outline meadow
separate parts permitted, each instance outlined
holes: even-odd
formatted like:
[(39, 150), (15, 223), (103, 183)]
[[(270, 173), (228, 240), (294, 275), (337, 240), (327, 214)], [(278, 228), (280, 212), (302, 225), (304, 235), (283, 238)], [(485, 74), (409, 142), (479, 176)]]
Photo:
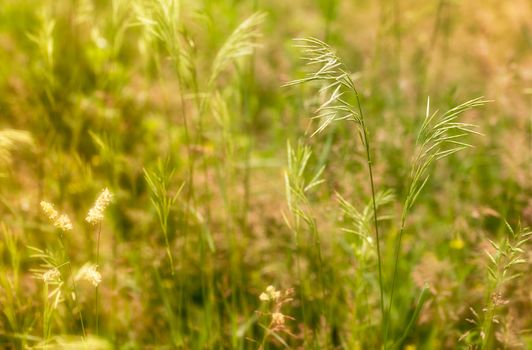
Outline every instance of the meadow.
[(532, 349), (532, 232), (532, 5), (529, 1), (463, 0), (247, 0), (0, 0), (0, 329), (0, 349), (406, 349)]

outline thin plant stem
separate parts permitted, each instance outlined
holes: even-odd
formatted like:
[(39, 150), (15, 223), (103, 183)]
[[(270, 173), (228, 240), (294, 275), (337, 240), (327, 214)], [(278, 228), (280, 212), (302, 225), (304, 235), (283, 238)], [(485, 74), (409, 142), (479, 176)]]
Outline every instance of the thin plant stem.
[(43, 292), (44, 302), (44, 338), (45, 342), (44, 346), (45, 350), (47, 347), (49, 336), (50, 335), (51, 323), (50, 307), (48, 304), (48, 285), (49, 284), (45, 283)]
[(86, 339), (86, 332), (85, 330), (83, 318), (80, 305), (79, 304), (77, 289), (71, 266), (70, 260), (65, 246), (63, 237), (63, 233), (61, 231), (60, 238), (60, 242), (63, 250), (67, 258), (67, 263), (71, 280), (73, 286), (74, 296), (79, 308), (78, 312), (82, 329), (83, 337), (83, 341), (87, 340)]
[(264, 350), (265, 348), (266, 342), (270, 334), (270, 330), (266, 328), (265, 327), (265, 331), (259, 347), (259, 350)]
[[(330, 314), (324, 305), (325, 294), (325, 285), (323, 269), (323, 261), (321, 249), (321, 243), (318, 231), (315, 223), (312, 218), (312, 225), (311, 229), (315, 247), (316, 252), (318, 256), (318, 272), (320, 284), (320, 288), (321, 296), (319, 304), (320, 306), (321, 312), (325, 312), (326, 317), (330, 318)], [(326, 304), (329, 306), (329, 303)]]
[(186, 147), (188, 158), (188, 168), (189, 198), (193, 200), (194, 196), (194, 160), (193, 153), (191, 149), (191, 140), (190, 131), (188, 123), (188, 118), (185, 105), (185, 100), (183, 92), (184, 84), (181, 79), (179, 74), (178, 79), (180, 83), (179, 93), (181, 112), (183, 118), (184, 134)]
[(386, 342), (389, 330), (391, 323), (391, 310), (393, 303), (397, 274), (399, 258), (400, 251), (402, 238), (405, 226), (406, 217), (409, 212), (405, 209), (403, 212), (401, 220), (401, 225), (394, 252), (394, 267), (391, 287), (389, 300), (387, 312), (387, 317), (385, 322), (384, 345), (385, 350), (386, 348)]
[[(304, 300), (303, 287), (303, 279), (300, 258), (300, 254), (301, 250), (300, 243), (300, 236), (299, 221), (297, 217), (296, 219), (298, 222), (296, 223), (297, 227), (295, 231), (296, 239), (296, 268), (299, 281), (299, 293), (301, 301), (302, 316), (305, 323), (307, 322), (306, 303)], [(306, 327), (302, 329), (306, 339), (306, 328)]]
[[(188, 243), (190, 219), (190, 208), (195, 205), (194, 194), (194, 162), (191, 148), (187, 114), (185, 105), (185, 101), (183, 91), (185, 85), (177, 67), (177, 75), (179, 83), (179, 96), (184, 129), (186, 147), (188, 159), (188, 168), (187, 181), (188, 189), (186, 199), (186, 207), (183, 218), (183, 237), (182, 256), (186, 256)], [(179, 331), (179, 338), (184, 330), (185, 322), (182, 322), (185, 311), (185, 292), (187, 289), (187, 279), (178, 274), (178, 279), (179, 291), (177, 311), (178, 315), (178, 323), (177, 327)], [(165, 233), (165, 240), (167, 249), (167, 253), (169, 257), (171, 266), (171, 273), (174, 278), (175, 276), (174, 265), (168, 241), (167, 235)]]
[[(96, 335), (99, 335), (99, 293), (98, 284), (95, 288), (95, 319), (96, 331)], [(99, 265), (100, 247), (101, 225), (101, 221), (98, 226), (97, 240), (97, 244), (96, 265), (98, 269)]]
[[(375, 196), (375, 189), (372, 162), (368, 134), (364, 120), (364, 117), (358, 92), (354, 84), (351, 84), (355, 95), (360, 116), (360, 120), (363, 136), (369, 175), (370, 179), (371, 190), (373, 211), (375, 235), (376, 237), (377, 257), (378, 263), (379, 285), (380, 299), (381, 315), (383, 331), (384, 333), (384, 323), (385, 319), (384, 304), (383, 277), (382, 276), (382, 262), (380, 246), (380, 237), (378, 227), (378, 215)], [(385, 336), (384, 343), (386, 340)]]

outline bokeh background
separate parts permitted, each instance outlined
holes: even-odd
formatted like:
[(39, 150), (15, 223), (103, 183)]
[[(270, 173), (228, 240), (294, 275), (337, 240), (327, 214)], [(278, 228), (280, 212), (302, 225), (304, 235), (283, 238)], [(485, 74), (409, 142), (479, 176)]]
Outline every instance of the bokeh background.
[[(323, 96), (312, 86), (282, 87), (285, 83), (303, 76), (305, 68), (292, 38), (315, 37), (327, 42), (345, 62), (360, 93), (372, 147), (376, 188), (394, 192), (382, 210), (381, 230), (385, 281), (391, 280), (394, 245), (418, 130), (430, 95), (431, 110), (444, 110), (480, 95), (493, 102), (463, 115), (465, 122), (476, 124), (480, 133), (467, 141), (476, 146), (438, 163), (408, 220), (399, 267), (400, 281), (392, 314), (392, 339), (399, 339), (414, 309), (419, 290), (428, 282), (430, 294), (412, 331), (396, 346), (411, 349), (481, 348), (486, 305), (490, 303), (490, 240), (501, 243), (509, 234), (505, 221), (516, 231), (532, 223), (532, 5), (529, 1), (391, 0), (370, 1), (252, 0), (175, 0), (0, 0), (0, 209), (2, 240), (0, 244), (0, 348), (83, 348), (78, 311), (83, 315), (89, 348), (150, 349), (292, 348), (311, 349), (377, 349), (380, 345), (380, 316), (374, 240), (362, 239), (348, 230), (353, 224), (341, 209), (338, 193), (361, 211), (372, 201), (363, 146), (353, 125), (339, 122), (311, 138), (317, 122), (312, 117)], [(497, 289), (496, 314), (489, 348), (524, 349), (531, 346), (530, 262), (511, 268), (521, 275)], [(86, 261), (95, 261), (98, 231), (83, 220), (100, 192), (106, 186), (115, 195), (101, 225), (99, 311), (96, 317), (94, 287), (78, 282), (77, 299), (72, 298), (70, 278)], [(288, 205), (286, 193), (287, 145), (304, 145), (313, 152), (301, 177), (308, 179), (323, 167), (323, 182), (308, 192), (301, 209), (310, 224)], [(47, 305), (43, 281), (33, 272), (44, 264), (34, 248), (61, 261), (70, 260), (73, 272), (63, 269), (62, 301), (51, 312), (46, 333)], [(287, 322), (272, 335), (269, 306), (258, 299), (269, 284), (283, 291), (294, 287), (293, 297), (281, 306)], [(250, 48), (220, 61), (220, 52), (235, 29), (256, 12), (251, 24)], [(64, 235), (66, 250), (59, 248), (58, 233), (39, 208), (44, 199), (71, 218), (74, 229)], [(526, 243), (519, 254), (524, 261), (532, 254)], [(167, 209), (164, 223), (158, 218), (163, 207)]]

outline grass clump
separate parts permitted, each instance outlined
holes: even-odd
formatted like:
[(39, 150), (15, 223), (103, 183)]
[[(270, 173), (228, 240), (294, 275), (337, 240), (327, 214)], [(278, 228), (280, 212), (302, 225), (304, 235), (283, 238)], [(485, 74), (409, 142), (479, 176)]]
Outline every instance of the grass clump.
[(532, 218), (530, 155), (529, 19), (532, 11), (524, 2), (485, 2), (480, 10), (474, 3), (445, 1), (382, 2), (306, 1), (154, 0), (0, 1), (0, 84), (0, 349), (297, 349), (519, 349), (531, 347), (529, 235)]

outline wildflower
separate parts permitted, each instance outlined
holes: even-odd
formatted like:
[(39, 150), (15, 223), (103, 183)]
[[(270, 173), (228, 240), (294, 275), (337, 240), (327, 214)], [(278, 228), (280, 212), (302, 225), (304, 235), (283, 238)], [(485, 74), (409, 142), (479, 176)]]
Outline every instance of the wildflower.
[(44, 282), (48, 284), (61, 282), (60, 281), (60, 277), (61, 277), (60, 273), (58, 269), (54, 267), (48, 270), (42, 274), (42, 278)]
[(505, 305), (509, 303), (509, 301), (504, 299), (501, 293), (493, 293), (491, 296), (492, 301), (495, 306)]
[(56, 220), (59, 215), (57, 211), (55, 209), (53, 205), (53, 204), (50, 203), (45, 201), (41, 201), (40, 204), (42, 209), (45, 214), (52, 222)]
[(270, 285), (266, 289), (266, 291), (260, 294), (259, 299), (262, 301), (277, 301), (281, 296), (281, 292), (276, 290), (275, 289), (274, 287)]
[(60, 215), (58, 211), (54, 208), (54, 205), (50, 203), (42, 200), (40, 204), (42, 209), (45, 214), (50, 220), (55, 227), (63, 231), (68, 231), (72, 230), (72, 224), (69, 218), (65, 213)]
[(284, 292), (276, 290), (274, 286), (268, 286), (264, 292), (260, 294), (259, 298), (261, 301), (268, 302), (269, 311), (264, 313), (261, 312), (262, 315), (268, 315), (270, 319), (267, 329), (271, 332), (280, 333), (284, 333), (293, 337), (296, 336), (292, 333), (287, 325), (287, 320), (294, 320), (294, 318), (282, 313), (282, 307), (286, 304), (292, 301), (293, 289), (291, 288), (284, 291)]
[(106, 187), (100, 194), (97, 199), (93, 207), (89, 211), (87, 216), (85, 220), (91, 225), (95, 225), (103, 220), (103, 213), (106, 208), (112, 200), (113, 195), (111, 193)]
[(285, 322), (285, 315), (279, 312), (275, 312), (273, 313), (272, 314), (272, 325), (275, 327), (280, 327), (284, 326)]
[(452, 249), (459, 250), (463, 249), (464, 245), (465, 245), (463, 240), (459, 238), (455, 238), (457, 239), (453, 239), (450, 243), (450, 246)]
[(68, 216), (64, 214), (60, 216), (54, 223), (55, 226), (63, 231), (68, 231), (72, 230), (72, 224)]
[(91, 283), (96, 287), (98, 286), (102, 279), (102, 278), (101, 274), (97, 271), (97, 266), (92, 264), (85, 264), (80, 270), (76, 276), (76, 280), (83, 280), (87, 281)]

